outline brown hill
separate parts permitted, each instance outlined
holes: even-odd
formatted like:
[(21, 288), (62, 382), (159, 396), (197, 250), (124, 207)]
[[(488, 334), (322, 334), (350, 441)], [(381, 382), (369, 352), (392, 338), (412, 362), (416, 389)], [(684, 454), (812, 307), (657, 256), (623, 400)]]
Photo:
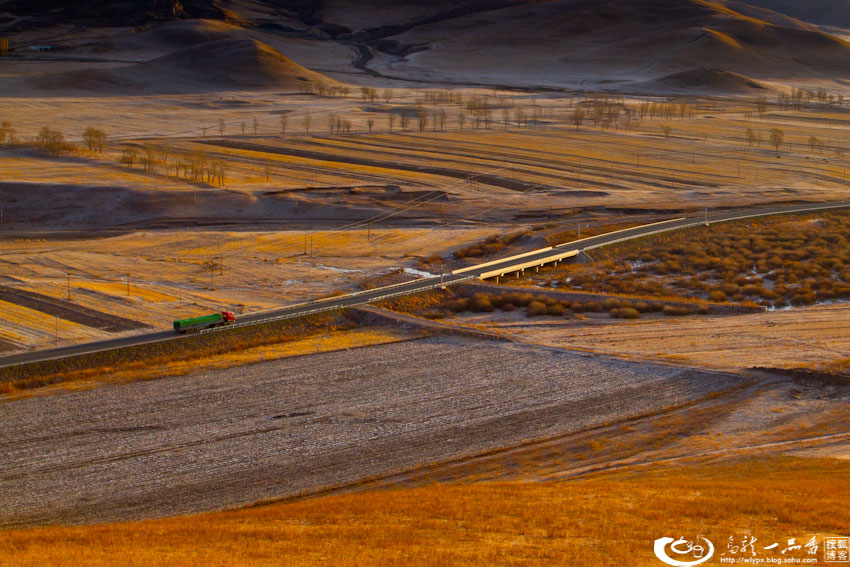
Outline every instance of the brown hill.
[(632, 87), (638, 90), (642, 89), (651, 92), (704, 92), (714, 94), (744, 94), (767, 93), (769, 88), (765, 85), (753, 79), (737, 73), (715, 69), (702, 68), (690, 70), (635, 84)]
[[(765, 10), (752, 8), (747, 15), (733, 9), (735, 2), (724, 4), (700, 0), (556, 0), (483, 12), (417, 27), (396, 36), (394, 54), (381, 55), (372, 67), (402, 75), (445, 75), (451, 78), (472, 75), (482, 82), (539, 84), (556, 86), (605, 85), (627, 89), (629, 84), (658, 79), (694, 69), (713, 68), (763, 80), (791, 81), (802, 78), (850, 78), (850, 45), (801, 21)], [(404, 45), (415, 46), (415, 50), (403, 50)]]
[(185, 93), (235, 89), (266, 88), (293, 91), (299, 90), (307, 83), (338, 84), (333, 80), (297, 64), (266, 44), (253, 39), (227, 39), (199, 44), (146, 62), (115, 69), (46, 75), (30, 79), (39, 90), (55, 90), (76, 92), (121, 94)]
[(850, 27), (850, 0), (745, 0), (749, 4), (785, 14), (814, 24), (843, 27)]

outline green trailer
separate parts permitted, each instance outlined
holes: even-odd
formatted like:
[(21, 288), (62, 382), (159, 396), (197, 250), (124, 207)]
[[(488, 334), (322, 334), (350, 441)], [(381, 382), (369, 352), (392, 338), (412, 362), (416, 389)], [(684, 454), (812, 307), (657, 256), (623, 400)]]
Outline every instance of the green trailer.
[(175, 332), (180, 333), (197, 332), (203, 330), (231, 324), (235, 322), (235, 317), (233, 313), (229, 311), (223, 311), (223, 312), (210, 315), (174, 321), (173, 326)]

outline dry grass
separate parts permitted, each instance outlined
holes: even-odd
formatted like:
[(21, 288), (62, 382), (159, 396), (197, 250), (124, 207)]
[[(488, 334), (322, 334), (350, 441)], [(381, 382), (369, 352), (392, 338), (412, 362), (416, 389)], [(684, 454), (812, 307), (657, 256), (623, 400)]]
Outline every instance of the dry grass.
[(599, 263), (543, 269), (544, 275), (533, 279), (589, 291), (608, 293), (640, 293), (649, 295), (689, 297), (713, 301), (758, 302), (767, 307), (801, 306), (825, 301), (850, 299), (850, 233), (850, 223), (843, 212), (828, 212), (815, 215), (767, 217), (669, 233), (594, 251)]
[[(88, 388), (92, 386), (187, 375), (202, 371), (221, 369), (297, 356), (377, 345), (406, 340), (412, 336), (399, 329), (385, 328), (360, 328), (343, 331), (331, 331), (316, 337), (297, 339), (209, 356), (190, 356), (181, 360), (156, 360), (89, 369), (65, 373), (56, 389), (49, 390)], [(0, 392), (12, 398), (31, 395), (33, 390), (20, 388), (8, 383), (0, 383)], [(45, 383), (52, 383), (52, 378), (46, 378)]]
[[(414, 263), (423, 250), (445, 249), (447, 242), (461, 244), (474, 241), (491, 232), (493, 228), (423, 229), (388, 228), (371, 230), (327, 231), (225, 232), (221, 231), (137, 232), (103, 238), (46, 241), (10, 240), (0, 242), (5, 271), (15, 277), (12, 287), (62, 299), (70, 299), (77, 305), (139, 321), (156, 328), (170, 327), (172, 320), (228, 309), (240, 314), (313, 299), (331, 290), (354, 291), (368, 278)], [(15, 317), (0, 324), (0, 336), (22, 347), (43, 347), (54, 342), (54, 318), (7, 308)], [(65, 342), (109, 337), (103, 330), (68, 325), (59, 319), (59, 340)], [(126, 275), (130, 273), (130, 295), (127, 294)], [(313, 253), (305, 255), (305, 240)], [(223, 268), (218, 265), (221, 253)]]
[(721, 554), (728, 537), (750, 533), (764, 543), (850, 532), (850, 512), (838, 495), (850, 490), (850, 464), (841, 460), (782, 459), (656, 469), (566, 482), (444, 485), (339, 495), (233, 511), (136, 523), (75, 527), (57, 527), (5, 532), (0, 565), (30, 566), (183, 565), (307, 566), (327, 562), (340, 566), (431, 565), (657, 565), (651, 547), (654, 537), (700, 534), (712, 539)]
[(122, 382), (188, 374), (201, 368), (216, 369), (288, 356), (348, 348), (401, 340), (404, 336), (394, 331), (377, 330), (349, 335), (345, 332), (359, 326), (354, 321), (338, 313), (324, 313), (249, 327), (232, 329), (211, 335), (188, 336), (175, 340), (128, 347), (65, 359), (28, 364), (21, 367), (8, 367), (0, 369), (0, 385), (4, 394), (26, 394), (33, 389), (56, 384), (82, 384)]
[(845, 304), (807, 307), (800, 309), (730, 316), (645, 320), (617, 323), (602, 320), (556, 321), (552, 325), (531, 327), (526, 321), (497, 323), (494, 328), (506, 332), (516, 333), (524, 340), (566, 348), (588, 350), (620, 356), (661, 359), (682, 363), (726, 369), (748, 368), (755, 366), (793, 368), (797, 367), (839, 370), (847, 365), (836, 359), (844, 359), (850, 347), (850, 334), (846, 322), (850, 306)]

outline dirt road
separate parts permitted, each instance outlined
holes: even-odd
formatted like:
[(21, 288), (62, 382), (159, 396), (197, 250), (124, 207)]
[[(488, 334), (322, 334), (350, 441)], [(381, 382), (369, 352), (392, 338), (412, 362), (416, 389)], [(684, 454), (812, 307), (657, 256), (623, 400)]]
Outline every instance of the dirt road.
[(625, 362), (542, 347), (445, 337), (290, 359), (188, 376), (0, 404), (0, 527), (124, 520), (212, 510), (358, 482), (367, 477), (407, 470), (426, 463), (461, 457), (535, 438), (565, 433), (679, 404), (733, 386), (741, 380), (733, 375)]

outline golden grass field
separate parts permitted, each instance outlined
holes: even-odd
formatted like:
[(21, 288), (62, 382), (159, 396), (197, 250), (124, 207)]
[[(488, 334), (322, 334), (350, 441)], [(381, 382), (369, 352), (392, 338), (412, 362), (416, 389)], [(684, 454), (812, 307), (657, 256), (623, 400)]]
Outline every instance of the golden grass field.
[(17, 385), (10, 383), (0, 383), (0, 395), (5, 401), (37, 395), (51, 395), (106, 385), (176, 376), (184, 376), (203, 371), (208, 371), (296, 356), (315, 354), (337, 350), (359, 348), (410, 339), (415, 335), (401, 329), (373, 327), (342, 330), (333, 330), (313, 336), (285, 338), (273, 343), (260, 346), (234, 346), (233, 350), (224, 354), (212, 354), (197, 356), (186, 354), (182, 357), (161, 357), (154, 362), (147, 360), (112, 364), (86, 369), (62, 372), (47, 381), (48, 386)]
[[(6, 181), (32, 188), (40, 204), (4, 206), (4, 227), (40, 229), (26, 219), (44, 206), (44, 224), (78, 230), (114, 219), (130, 232), (109, 238), (52, 240), (49, 234), (0, 241), (3, 266), (10, 285), (56, 297), (67, 297), (69, 273), (72, 302), (157, 326), (167, 325), (175, 316), (194, 315), (222, 308), (249, 311), (310, 299), (337, 290), (354, 290), (360, 281), (397, 267), (415, 267), (419, 259), (450, 253), (498, 232), (512, 232), (540, 222), (560, 224), (551, 232), (568, 234), (600, 216), (615, 224), (624, 222), (622, 213), (581, 211), (584, 206), (652, 210), (656, 217), (676, 216), (705, 207), (845, 198), (850, 192), (845, 173), (850, 161), (849, 117), (844, 106), (811, 104), (795, 111), (772, 106), (759, 115), (755, 99), (688, 99), (688, 113), (636, 117), (644, 99), (612, 96), (604, 100), (552, 94), (542, 96), (481, 89), (460, 90), (465, 101), (488, 101), (493, 110), (489, 127), (475, 127), (466, 104), (432, 101), (433, 90), (397, 89), (391, 102), (365, 102), (354, 93), (347, 99), (294, 95), (285, 137), (280, 134), (280, 106), (254, 93), (236, 93), (226, 103), (199, 95), (130, 99), (60, 99), (52, 109), (35, 98), (16, 111), (11, 102), (0, 102), (0, 114), (11, 117), (20, 140), (26, 143), (38, 130), (39, 118), (64, 131), (77, 148), (52, 156), (29, 145), (5, 146), (0, 159)], [(206, 163), (226, 163), (225, 185), (187, 179), (185, 166), (203, 150)], [(104, 153), (79, 149), (78, 130), (89, 121), (109, 135)], [(47, 337), (36, 327), (6, 330), (5, 339), (20, 349), (47, 345)], [(145, 147), (154, 147), (152, 168), (120, 164), (121, 153), (132, 147), (145, 159)], [(286, 225), (305, 216), (336, 222), (337, 229), (311, 229)], [(351, 135), (329, 130), (332, 116), (352, 122)], [(596, 103), (617, 111), (614, 120), (590, 117)], [(193, 222), (234, 222), (231, 230), (202, 230)], [(571, 123), (571, 115), (581, 103), (589, 114), (579, 129)], [(767, 135), (775, 127), (785, 131), (778, 152)], [(143, 130), (139, 121), (120, 122), (130, 112), (151, 118)], [(533, 126), (514, 119), (517, 109), (536, 117)], [(60, 332), (60, 342), (79, 340), (78, 333)], [(413, 117), (403, 133), (398, 118), (404, 112)], [(106, 202), (103, 194), (86, 192), (118, 187)], [(421, 107), (426, 120), (421, 131), (415, 117)], [(121, 290), (128, 273), (132, 282), (129, 296)], [(255, 220), (278, 222), (266, 232)], [(52, 199), (71, 201), (51, 210)], [(441, 110), (447, 115), (442, 126), (435, 120)], [(392, 132), (386, 116), (396, 116)], [(303, 118), (312, 116), (309, 134)]]
[[(322, 230), (243, 232), (219, 231), (144, 231), (106, 238), (64, 240), (57, 242), (25, 240), (0, 241), (5, 274), (15, 275), (10, 287), (68, 300), (80, 306), (139, 321), (157, 327), (168, 327), (174, 319), (196, 316), (225, 309), (241, 313), (309, 300), (333, 291), (355, 291), (363, 280), (406, 266), (414, 266), (425, 251), (444, 248), (449, 241), (461, 246), (491, 234), (494, 228), (435, 228), (413, 229), (394, 228), (343, 232)], [(10, 304), (4, 324), (0, 324), (0, 337), (19, 347), (44, 347), (54, 343), (57, 334), (52, 316)], [(78, 325), (59, 319), (58, 340), (63, 343), (109, 336), (101, 330)], [(303, 253), (308, 242), (308, 255)]]
[(297, 502), (263, 505), (248, 509), (133, 523), (76, 527), (68, 526), (3, 532), (4, 549), (0, 554), (0, 566), (28, 566), (187, 565), (304, 566), (325, 563), (344, 566), (427, 565), (659, 565), (651, 551), (654, 538), (704, 535), (715, 543), (718, 555), (726, 550), (726, 538), (751, 534), (764, 544), (796, 538), (803, 543), (812, 536), (845, 535), (850, 531), (850, 513), (839, 495), (850, 489), (850, 464), (843, 460), (780, 458), (669, 466), (597, 476), (566, 482), (492, 482), (412, 487), (325, 496)]

